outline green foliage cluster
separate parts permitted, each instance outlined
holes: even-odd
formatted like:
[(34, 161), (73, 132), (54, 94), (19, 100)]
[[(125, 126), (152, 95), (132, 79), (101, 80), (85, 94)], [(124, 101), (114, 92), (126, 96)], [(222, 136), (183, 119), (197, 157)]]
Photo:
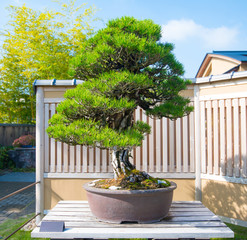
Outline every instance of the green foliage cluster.
[(14, 163), (12, 159), (11, 160), (8, 154), (8, 151), (12, 149), (13, 149), (13, 147), (9, 147), (1, 146), (0, 144), (0, 169), (7, 169), (12, 168), (14, 167)]
[(4, 32), (0, 33), (4, 38), (4, 40), (1, 51), (2, 55), (0, 62), (0, 122), (11, 123), (30, 123), (35, 122), (35, 95), (33, 89), (33, 83), (35, 79), (72, 79), (68, 72), (70, 59), (81, 51), (82, 42), (93, 33), (90, 24), (94, 11), (92, 7), (85, 8), (85, 4), (80, 5), (76, 4), (76, 0), (69, 0), (67, 5), (58, 0), (58, 4), (56, 11), (50, 10), (46, 10), (38, 11), (28, 7), (24, 4), (21, 6), (9, 6), (10, 16), (10, 20)]
[(172, 52), (173, 44), (160, 42), (162, 28), (151, 20), (138, 20), (132, 17), (122, 17), (122, 18), (109, 21), (105, 29), (98, 31), (96, 35), (84, 42), (81, 52), (72, 60), (70, 71), (78, 78), (86, 81), (74, 89), (66, 91), (65, 99), (57, 108), (57, 114), (52, 117), (47, 131), (50, 136), (60, 141), (75, 145), (77, 144), (88, 145), (117, 150), (129, 149), (134, 146), (139, 146), (145, 134), (150, 133), (150, 128), (147, 123), (134, 121), (133, 113), (137, 107), (142, 108), (146, 114), (152, 117), (175, 119), (189, 114), (193, 109), (189, 104), (189, 99), (182, 97), (180, 93), (190, 82), (180, 77), (184, 72), (183, 67), (176, 59)]

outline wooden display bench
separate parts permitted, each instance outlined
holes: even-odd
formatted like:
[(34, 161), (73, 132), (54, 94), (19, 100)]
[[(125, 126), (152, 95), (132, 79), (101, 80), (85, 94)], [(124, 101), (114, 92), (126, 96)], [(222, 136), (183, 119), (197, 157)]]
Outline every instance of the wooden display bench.
[(60, 232), (40, 232), (40, 224), (32, 231), (31, 236), (33, 238), (69, 239), (83, 239), (87, 238), (94, 239), (123, 238), (137, 238), (160, 239), (199, 239), (222, 238), (233, 238), (234, 234), (220, 219), (200, 202), (196, 201), (190, 202), (187, 201), (173, 202), (171, 208), (167, 217), (160, 222), (149, 224), (138, 224), (132, 223), (116, 224), (100, 222), (92, 214), (89, 208), (87, 201), (60, 201), (43, 219), (41, 223), (46, 221), (55, 222), (59, 222), (63, 221), (65, 225), (64, 231)]

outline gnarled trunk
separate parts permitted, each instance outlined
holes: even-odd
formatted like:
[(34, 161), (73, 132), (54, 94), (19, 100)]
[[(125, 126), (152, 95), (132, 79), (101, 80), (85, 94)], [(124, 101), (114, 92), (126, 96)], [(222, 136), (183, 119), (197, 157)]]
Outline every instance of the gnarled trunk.
[(127, 150), (121, 150), (113, 149), (111, 153), (111, 160), (113, 168), (114, 174), (114, 178), (117, 179), (120, 175), (124, 174), (125, 175), (127, 171), (131, 171), (131, 170), (135, 169), (135, 167), (134, 165), (130, 163), (129, 158), (129, 151)]

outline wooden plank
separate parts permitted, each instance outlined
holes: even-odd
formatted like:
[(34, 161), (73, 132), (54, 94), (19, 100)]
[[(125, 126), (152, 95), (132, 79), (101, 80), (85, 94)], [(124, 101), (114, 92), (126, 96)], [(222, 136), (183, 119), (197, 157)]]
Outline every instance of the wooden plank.
[(225, 102), (224, 100), (220, 100), (219, 102), (220, 114), (220, 174), (224, 176), (226, 175), (226, 153), (225, 155), (226, 147), (225, 149), (226, 144), (226, 140), (225, 131), (226, 131), (225, 126)]
[(76, 147), (76, 172), (80, 173), (81, 171), (81, 164), (82, 166), (81, 161), (81, 147), (82, 146), (78, 145)]
[[(142, 143), (142, 147), (143, 145), (142, 150), (142, 171), (148, 171), (148, 136), (146, 135)], [(147, 123), (147, 117), (144, 111), (143, 110), (142, 117), (142, 121), (146, 123)]]
[(36, 217), (36, 221), (38, 224), (41, 220), (43, 216), (44, 210), (44, 150), (45, 152), (44, 145), (45, 141), (44, 134), (45, 129), (44, 122), (44, 114), (45, 116), (44, 107), (44, 101), (43, 103), (44, 96), (44, 92), (42, 87), (38, 87), (37, 89), (36, 96), (36, 181), (41, 183), (40, 184), (36, 184), (35, 189), (36, 187), (36, 214), (40, 213), (41, 214)]
[(103, 173), (107, 172), (107, 150), (102, 150), (102, 171)]
[(148, 145), (149, 151), (149, 166), (148, 170), (150, 173), (154, 172), (154, 147), (155, 149), (154, 140), (154, 130), (155, 132), (154, 125), (154, 118), (153, 120), (150, 116), (149, 118), (149, 124), (151, 128), (151, 134), (148, 135), (149, 141), (149, 147)]
[(31, 237), (37, 237), (61, 238), (65, 239), (74, 238), (100, 238), (98, 239), (107, 238), (150, 238), (161, 239), (168, 238), (172, 239), (183, 238), (202, 238), (206, 239), (215, 238), (229, 238), (234, 237), (234, 233), (230, 229), (226, 227), (219, 228), (219, 227), (213, 228), (215, 227), (207, 228), (198, 228), (185, 228), (182, 232), (180, 228), (146, 228), (148, 229), (142, 228), (130, 228), (124, 229), (114, 228), (101, 228), (97, 229), (93, 228), (66, 228), (64, 232), (49, 232), (51, 233), (44, 232), (39, 232), (39, 228), (37, 228), (31, 233)]
[[(49, 172), (49, 151), (50, 147), (49, 142), (49, 137), (46, 131), (45, 132), (45, 145), (44, 149), (45, 149), (44, 155), (45, 161), (45, 172)], [(49, 104), (46, 104), (44, 105), (45, 109), (44, 115), (45, 121), (44, 119), (45, 127), (45, 131), (49, 125), (48, 121), (49, 119)]]
[(207, 101), (206, 103), (207, 115), (207, 161), (208, 159), (207, 173), (212, 174), (213, 172), (213, 164), (212, 159), (213, 161), (212, 141), (212, 130), (213, 132), (212, 125), (212, 105), (211, 101)]
[(183, 124), (183, 172), (188, 172), (188, 164), (189, 160), (188, 162), (189, 153), (188, 144), (189, 140), (188, 133), (188, 117), (186, 116), (182, 118)]
[(83, 153), (83, 163), (82, 168), (84, 169), (82, 169), (84, 173), (87, 173), (88, 171), (88, 166), (87, 162), (88, 158), (87, 151), (87, 147), (85, 146), (82, 147), (83, 151), (82, 149)]
[[(176, 216), (172, 215), (164, 218), (164, 221), (168, 221), (176, 223), (177, 222), (181, 222), (202, 221), (207, 221), (205, 220), (212, 221), (218, 221), (220, 220), (216, 215), (212, 214), (210, 215), (197, 215), (189, 216), (191, 215)], [(65, 221), (76, 222), (91, 221), (96, 221), (96, 218), (93, 216), (91, 212), (85, 212), (80, 215), (74, 216), (68, 215), (70, 216), (63, 216), (65, 215), (57, 216), (53, 216), (49, 214), (44, 217), (43, 220), (46, 221), (51, 221), (49, 220), (58, 221)]]
[(75, 171), (75, 147), (70, 145), (69, 148), (69, 160), (70, 158), (69, 164), (70, 162), (69, 166), (69, 169), (70, 173), (74, 173)]
[(97, 146), (95, 149), (95, 172), (99, 173), (101, 170), (100, 162), (101, 156), (100, 150)]
[(63, 172), (68, 173), (69, 171), (69, 160), (68, 155), (69, 157), (68, 153), (69, 155), (69, 149), (68, 151), (69, 147), (68, 144), (63, 143)]
[[(139, 169), (137, 170), (141, 169), (141, 149), (140, 147), (136, 147), (135, 158), (136, 164), (135, 164), (137, 169)], [(135, 112), (135, 120), (137, 121), (139, 120), (140, 122), (140, 108), (137, 108)]]
[[(50, 143), (51, 144), (50, 149), (51, 147), (50, 156), (50, 172), (56, 172), (56, 145), (55, 139), (51, 138)], [(50, 104), (51, 118), (55, 113), (55, 104)]]
[[(49, 212), (47, 216), (51, 217), (52, 216), (56, 217), (65, 216), (71, 217), (71, 219), (74, 219), (74, 217), (84, 217), (88, 216), (92, 217), (93, 215), (89, 209), (83, 209), (83, 211), (68, 211), (70, 212), (64, 211), (53, 211)], [(168, 216), (165, 218), (182, 217), (186, 217), (205, 216), (215, 216), (214, 214), (208, 211), (202, 212), (204, 211), (200, 212), (180, 211), (169, 211)]]
[(232, 163), (233, 154), (232, 149), (232, 114), (232, 106), (231, 101), (232, 100), (228, 99), (226, 101), (226, 129), (227, 147), (227, 176), (233, 176)]
[(183, 231), (179, 228), (146, 228), (148, 229), (142, 228), (131, 228), (119, 230), (119, 228), (101, 228), (97, 229), (93, 228), (68, 228), (63, 232), (49, 232), (51, 233), (43, 232), (39, 232), (39, 228), (37, 228), (31, 233), (31, 237), (38, 237), (61, 238), (65, 239), (74, 238), (100, 238), (98, 239), (107, 238), (151, 238), (160, 239), (168, 238), (172, 239), (181, 238), (205, 238), (203, 239), (234, 237), (234, 233), (230, 229), (226, 227), (218, 228), (210, 227), (212, 228), (187, 228)]
[(189, 150), (190, 150), (189, 154), (190, 158), (189, 157), (190, 163), (190, 172), (195, 172), (195, 129), (194, 112), (191, 112), (189, 116), (189, 136), (190, 140), (189, 144), (190, 148)]
[[(202, 112), (199, 99), (200, 94), (200, 90), (198, 85), (194, 85), (194, 113), (195, 111), (194, 118), (195, 127), (194, 130), (195, 138), (195, 142), (198, 146), (195, 146), (195, 167), (196, 165), (195, 172), (195, 177), (196, 175), (195, 184), (195, 199), (198, 200), (202, 201), (202, 191), (201, 176), (202, 168), (201, 149), (202, 144), (201, 133), (202, 131), (200, 122), (201, 120), (201, 114)], [(205, 113), (204, 109), (203, 107), (203, 112), (205, 116)], [(204, 130), (205, 128), (205, 121), (204, 124)], [(205, 142), (205, 138), (203, 141)], [(203, 105), (204, 107), (204, 102)], [(205, 144), (204, 145), (205, 148)]]
[(233, 138), (234, 151), (234, 176), (236, 177), (240, 177), (240, 147), (239, 130), (239, 100), (237, 99), (233, 99), (232, 104), (233, 102), (233, 127), (234, 135), (233, 133), (234, 139)]
[(89, 148), (89, 162), (88, 160), (89, 166), (89, 171), (90, 173), (94, 172), (94, 148), (90, 147)]
[(213, 148), (214, 165), (214, 174), (219, 175), (219, 134), (218, 111), (218, 101), (216, 100), (214, 100), (212, 106), (213, 104), (213, 142), (214, 150)]
[(163, 140), (162, 138), (163, 146), (163, 172), (168, 172), (168, 128), (167, 124), (168, 122), (167, 118), (162, 118), (162, 125), (163, 127), (162, 132)]
[(57, 142), (57, 158), (56, 156), (57, 162), (57, 168), (56, 172), (61, 173), (62, 171), (62, 144), (61, 142)]
[[(64, 212), (71, 212), (78, 211), (76, 212), (90, 211), (89, 205), (87, 204), (82, 204), (78, 206), (79, 205), (70, 206), (72, 205), (59, 205), (57, 204), (52, 210), (52, 212), (59, 212), (57, 211)], [(206, 208), (201, 206), (199, 207), (186, 207), (186, 210), (185, 207), (171, 207), (169, 211), (172, 212), (186, 212), (184, 211), (191, 212), (208, 212), (210, 211)]]
[(205, 140), (206, 138), (206, 134), (205, 121), (206, 123), (205, 114), (205, 103), (203, 100), (200, 104), (200, 113), (201, 111), (200, 118), (201, 116), (200, 120), (201, 134), (200, 138), (201, 142), (201, 171), (202, 173), (206, 173), (206, 144)]
[(161, 125), (161, 120), (159, 119), (154, 120), (156, 121), (156, 140), (155, 145), (156, 161), (156, 172), (161, 172), (162, 168), (161, 163), (161, 130), (162, 132)]
[(246, 98), (242, 98), (240, 99), (241, 117), (240, 115), (241, 123), (241, 157), (242, 173), (242, 177), (247, 177), (247, 134), (245, 130), (243, 129), (247, 129), (246, 109), (246, 105), (247, 103)]
[(175, 170), (175, 152), (174, 131), (175, 124), (174, 121), (170, 120), (169, 121), (169, 172), (174, 172)]
[(182, 172), (182, 155), (181, 157), (182, 151), (182, 140), (181, 135), (182, 137), (181, 130), (181, 119), (177, 119), (176, 122), (176, 167), (177, 165), (176, 171), (178, 172)]
[[(191, 223), (185, 222), (179, 222), (175, 223), (169, 222), (160, 222), (153, 224), (138, 224), (138, 228), (155, 228), (159, 227), (172, 228), (176, 228), (181, 227), (185, 228), (198, 227), (206, 227), (204, 228), (211, 227), (225, 227), (227, 226), (223, 223), (218, 221), (210, 222), (206, 221), (203, 221), (199, 222), (189, 222)], [(98, 221), (97, 223), (95, 222), (88, 222), (84, 221), (86, 222), (65, 222), (65, 228), (113, 228), (111, 227), (118, 228), (125, 228), (123, 229), (130, 228), (136, 228), (137, 224), (111, 224), (103, 222)], [(40, 226), (40, 225), (41, 224), (37, 225)]]

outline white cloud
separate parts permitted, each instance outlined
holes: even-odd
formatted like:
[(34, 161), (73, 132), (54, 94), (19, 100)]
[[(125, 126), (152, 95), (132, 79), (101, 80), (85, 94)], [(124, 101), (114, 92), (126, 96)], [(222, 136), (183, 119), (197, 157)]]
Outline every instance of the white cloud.
[(188, 19), (182, 19), (180, 20), (170, 20), (167, 24), (162, 26), (162, 40), (169, 42), (179, 42), (187, 40), (191, 38), (195, 40), (203, 42), (204, 47), (208, 47), (216, 49), (219, 48), (225, 48), (229, 47), (237, 41), (238, 31), (236, 28), (231, 28), (223, 26), (224, 27), (210, 28), (206, 27), (196, 23), (192, 20)]

